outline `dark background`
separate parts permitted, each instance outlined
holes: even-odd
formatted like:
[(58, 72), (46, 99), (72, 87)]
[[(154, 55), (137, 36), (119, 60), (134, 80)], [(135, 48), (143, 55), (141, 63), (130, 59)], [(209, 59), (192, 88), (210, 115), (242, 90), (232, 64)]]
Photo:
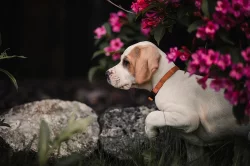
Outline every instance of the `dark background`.
[[(130, 106), (141, 105), (147, 103), (147, 94), (140, 91), (125, 92), (114, 88), (107, 84), (106, 80), (102, 80), (95, 83), (89, 83), (87, 79), (87, 74), (90, 67), (97, 63), (90, 60), (95, 49), (94, 44), (94, 29), (100, 26), (109, 19), (109, 12), (116, 12), (120, 10), (104, 0), (0, 0), (0, 28), (2, 43), (0, 47), (1, 52), (10, 47), (8, 55), (24, 55), (27, 59), (18, 59), (0, 60), (0, 67), (7, 70), (14, 75), (17, 80), (20, 89), (16, 90), (8, 77), (0, 72), (0, 110), (13, 107), (13, 106), (37, 100), (56, 98), (66, 100), (75, 100), (83, 102), (98, 110), (103, 110), (111, 106)], [(168, 51), (170, 46), (180, 46), (187, 40), (187, 32), (181, 27), (175, 27), (172, 34), (166, 34), (159, 47), (164, 51)], [(130, 10), (130, 6), (133, 0), (112, 0), (117, 4), (122, 6), (126, 9)], [(180, 62), (178, 66), (184, 66)], [(140, 93), (145, 95), (140, 97)]]
[(57, 77), (61, 78), (68, 77), (85, 77), (91, 64), (90, 58), (94, 50), (93, 44), (94, 40), (93, 30), (109, 18), (109, 12), (118, 10), (104, 0), (20, 0), (1, 0), (0, 5), (0, 31), (2, 35), (2, 42), (1, 51), (7, 48), (10, 48), (12, 54), (27, 56), (27, 59), (14, 59), (2, 61), (0, 65), (14, 74), (16, 78), (53, 78)]

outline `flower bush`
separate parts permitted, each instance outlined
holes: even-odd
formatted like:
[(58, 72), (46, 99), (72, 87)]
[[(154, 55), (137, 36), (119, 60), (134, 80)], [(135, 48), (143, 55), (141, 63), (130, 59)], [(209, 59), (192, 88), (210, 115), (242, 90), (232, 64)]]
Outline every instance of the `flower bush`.
[[(158, 45), (159, 45), (163, 36), (167, 33), (171, 33), (173, 28), (177, 24), (182, 24), (193, 38), (180, 48), (174, 47), (170, 48), (165, 57), (171, 62), (175, 62), (177, 58), (186, 63), (186, 70), (191, 74), (197, 74), (203, 77), (196, 80), (205, 90), (208, 86), (216, 91), (224, 90), (224, 96), (233, 106), (233, 111), (239, 123), (249, 121), (250, 111), (250, 0), (134, 0), (131, 5), (131, 9), (135, 13), (135, 17), (141, 22), (140, 26), (146, 36), (152, 36)], [(119, 47), (115, 49), (112, 47), (110, 41), (110, 47), (104, 49), (107, 56), (110, 56), (112, 52), (112, 58), (116, 53), (120, 54), (124, 49), (117, 51)], [(110, 20), (111, 27), (118, 26), (111, 29), (119, 29), (120, 24), (111, 24)], [(121, 48), (128, 45), (117, 44)], [(207, 82), (208, 78), (213, 78), (211, 82)], [(118, 30), (116, 36), (121, 33)], [(118, 16), (126, 18), (124, 13), (123, 16)], [(135, 39), (137, 35), (132, 36)], [(119, 43), (118, 39), (115, 40)]]

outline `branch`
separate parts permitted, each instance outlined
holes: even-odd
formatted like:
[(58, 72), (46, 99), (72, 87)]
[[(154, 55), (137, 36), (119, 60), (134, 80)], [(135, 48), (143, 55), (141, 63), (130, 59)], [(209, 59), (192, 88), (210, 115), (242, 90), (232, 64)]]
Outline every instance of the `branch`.
[(117, 5), (110, 0), (107, 0), (107, 2), (108, 2), (120, 9), (128, 13), (135, 14), (135, 13), (130, 11), (123, 8), (119, 5)]

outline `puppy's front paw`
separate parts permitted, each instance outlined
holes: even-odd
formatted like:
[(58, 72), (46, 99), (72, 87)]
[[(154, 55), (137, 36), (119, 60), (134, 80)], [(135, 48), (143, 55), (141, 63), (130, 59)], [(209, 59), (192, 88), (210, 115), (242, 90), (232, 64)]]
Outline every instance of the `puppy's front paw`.
[(145, 132), (148, 138), (151, 139), (155, 139), (159, 134), (159, 130), (156, 128), (150, 128), (146, 126), (148, 125), (145, 125)]

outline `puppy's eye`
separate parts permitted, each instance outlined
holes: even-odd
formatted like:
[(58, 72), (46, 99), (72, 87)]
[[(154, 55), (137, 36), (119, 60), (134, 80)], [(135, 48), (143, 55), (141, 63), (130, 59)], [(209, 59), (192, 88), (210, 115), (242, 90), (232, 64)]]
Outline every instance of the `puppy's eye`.
[(125, 59), (123, 61), (123, 66), (127, 67), (129, 65), (129, 61)]

